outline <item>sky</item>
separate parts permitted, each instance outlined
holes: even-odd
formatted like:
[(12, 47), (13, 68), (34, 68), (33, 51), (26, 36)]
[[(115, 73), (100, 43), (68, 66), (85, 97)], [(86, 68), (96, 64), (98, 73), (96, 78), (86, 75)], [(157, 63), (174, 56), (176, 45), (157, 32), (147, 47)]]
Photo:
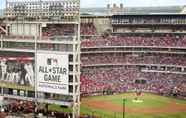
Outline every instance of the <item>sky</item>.
[(148, 6), (167, 6), (182, 5), (186, 5), (186, 0), (85, 0), (81, 0), (81, 7), (103, 7), (103, 6), (105, 7), (109, 2), (113, 4), (113, 3), (117, 3), (118, 4), (122, 3), (125, 5), (123, 6), (129, 7), (134, 6), (132, 7)]
[[(122, 3), (125, 5), (123, 6), (129, 7), (134, 6), (132, 7), (147, 6), (166, 6), (181, 5), (186, 5), (186, 0), (81, 0), (81, 7), (106, 7), (106, 4), (110, 3), (108, 2), (113, 3), (118, 3), (116, 4)], [(5, 4), (5, 0), (0, 0), (0, 8), (3, 8)]]

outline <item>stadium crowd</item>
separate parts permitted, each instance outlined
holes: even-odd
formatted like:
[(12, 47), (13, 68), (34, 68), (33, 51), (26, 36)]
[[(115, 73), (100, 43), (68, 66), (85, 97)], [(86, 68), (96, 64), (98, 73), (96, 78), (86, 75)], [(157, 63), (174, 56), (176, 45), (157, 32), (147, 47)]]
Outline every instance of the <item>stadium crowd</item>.
[[(169, 94), (175, 94), (180, 97), (186, 97), (186, 78), (184, 74), (180, 74), (151, 72), (145, 72), (141, 70), (138, 66), (121, 66), (122, 64), (154, 64), (167, 65), (182, 66), (186, 66), (186, 55), (170, 54), (146, 54), (112, 53), (107, 53), (101, 52), (103, 53), (98, 53), (82, 53), (81, 58), (82, 69), (81, 82), (81, 89), (82, 95), (91, 95), (104, 94), (107, 90), (111, 89), (114, 93), (130, 91), (134, 91), (137, 89), (141, 90), (165, 95)], [(86, 38), (82, 39), (81, 44), (82, 48), (91, 47), (116, 46), (148, 46), (153, 47), (151, 46), (160, 47), (178, 47), (178, 48), (186, 46), (186, 37), (182, 35), (170, 35), (158, 36), (108, 36), (106, 37), (102, 36), (91, 38)], [(139, 80), (144, 82), (142, 83), (135, 83)], [(91, 65), (99, 65), (97, 66), (91, 67)], [(103, 64), (105, 66), (99, 66)]]
[[(35, 109), (35, 106), (33, 102), (17, 100), (16, 99), (12, 99), (8, 101), (11, 102), (7, 105), (3, 107), (3, 112), (2, 109), (0, 115), (3, 114), (6, 116), (20, 116), (22, 117), (29, 116), (36, 118), (33, 116), (47, 116), (51, 118), (67, 118), (72, 117), (72, 113), (63, 112), (51, 110), (48, 109), (48, 105), (44, 105), (44, 107), (42, 104), (42, 107), (37, 106), (37, 109)], [(2, 118), (4, 118), (3, 116)], [(1, 115), (0, 117), (1, 118)]]
[(113, 53), (93, 54), (95, 53), (91, 54), (83, 54), (81, 57), (82, 66), (83, 65), (87, 65), (104, 64), (150, 64), (173, 65), (186, 66), (186, 56), (184, 55), (177, 55), (161, 54), (162, 55), (158, 54), (145, 55), (143, 54), (132, 54), (114, 53)]
[(92, 23), (81, 23), (81, 32), (80, 30), (81, 35), (95, 35), (97, 31), (96, 32), (96, 28), (94, 24)]
[[(138, 89), (145, 91), (162, 94), (166, 95), (171, 94), (174, 90), (178, 94), (182, 94), (179, 96), (183, 96), (186, 97), (186, 87), (184, 83), (186, 83), (186, 79), (185, 75), (177, 74), (159, 73), (151, 72), (153, 73), (142, 72), (139, 68), (135, 67), (130, 67), (124, 66), (126, 67), (108, 67), (90, 68), (82, 69), (81, 84), (81, 90), (82, 94), (87, 94), (89, 95), (102, 93), (107, 90), (111, 88), (114, 93), (122, 92), (131, 91)], [(143, 81), (143, 83), (136, 83), (137, 80)]]
[[(3, 110), (2, 107), (0, 113), (0, 118), (6, 118), (7, 116), (12, 117), (14, 116), (28, 118), (39, 118), (43, 117), (52, 118), (72, 118), (72, 113), (68, 112), (59, 111), (49, 110), (49, 106), (47, 104), (39, 106), (38, 105), (36, 110), (35, 107), (34, 102), (27, 101), (23, 101), (14, 99), (8, 99), (9, 103), (7, 105), (3, 106)], [(101, 118), (94, 116), (85, 114), (81, 114), (78, 118)]]
[(154, 36), (150, 37), (142, 36), (112, 36), (105, 38), (101, 37), (97, 37), (95, 40), (89, 39), (83, 39), (81, 43), (82, 47), (88, 47), (105, 46), (156, 46), (173, 47), (182, 47), (186, 46), (186, 37), (184, 36), (171, 36), (167, 35), (167, 36), (156, 37)]

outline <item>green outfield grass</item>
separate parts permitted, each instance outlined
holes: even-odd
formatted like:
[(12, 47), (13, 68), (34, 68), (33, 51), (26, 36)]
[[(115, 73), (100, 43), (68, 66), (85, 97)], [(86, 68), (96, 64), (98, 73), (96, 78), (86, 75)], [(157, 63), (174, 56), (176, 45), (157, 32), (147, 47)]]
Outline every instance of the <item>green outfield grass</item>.
[[(186, 104), (186, 102), (185, 100), (181, 100), (171, 97), (166, 97), (153, 94), (146, 93), (139, 99), (141, 99), (145, 102), (141, 103), (133, 103), (132, 100), (133, 100), (135, 96), (134, 93), (125, 93), (125, 94), (106, 96), (96, 96), (84, 98), (92, 101), (104, 100), (109, 101), (114, 104), (121, 105), (123, 104), (123, 100), (121, 99), (125, 98), (127, 99), (126, 103), (126, 107), (133, 108), (146, 108), (148, 109), (150, 107), (156, 108), (160, 108), (167, 105), (171, 102), (175, 102), (181, 104)], [(102, 109), (96, 108), (94, 108), (84, 103), (84, 101), (82, 101), (81, 108), (81, 113), (84, 114), (88, 114), (92, 115), (101, 116), (104, 118), (123, 118), (123, 113), (121, 112), (110, 112)], [(186, 118), (186, 111), (182, 112), (164, 113), (128, 113), (124, 114), (127, 116), (124, 118)], [(173, 107), (172, 109), (174, 109)]]
[[(150, 107), (156, 108), (160, 108), (167, 105), (171, 102), (175, 102), (179, 104), (183, 104), (186, 105), (186, 100), (182, 100), (171, 97), (166, 97), (148, 93), (146, 93), (139, 99), (141, 99), (145, 102), (141, 103), (134, 103), (131, 101), (135, 98), (135, 94), (133, 93), (127, 93), (123, 94), (107, 96), (96, 96), (83, 98), (81, 104), (81, 114), (87, 114), (91, 115), (100, 116), (103, 118), (123, 118), (123, 113), (121, 112), (111, 112), (101, 109), (92, 107), (88, 105), (83, 101), (86, 100), (95, 101), (104, 100), (109, 101), (114, 104), (118, 105), (122, 105), (123, 103), (123, 98), (127, 99), (126, 103), (126, 107), (135, 108), (146, 108), (148, 109)], [(166, 113), (168, 112), (162, 113), (130, 113), (126, 112), (125, 114), (125, 118), (186, 118), (186, 111), (182, 112), (176, 112)], [(61, 108), (60, 106), (56, 105), (50, 105), (49, 108), (51, 110), (67, 112), (72, 112), (72, 109), (70, 108)], [(174, 109), (173, 107), (172, 109)]]

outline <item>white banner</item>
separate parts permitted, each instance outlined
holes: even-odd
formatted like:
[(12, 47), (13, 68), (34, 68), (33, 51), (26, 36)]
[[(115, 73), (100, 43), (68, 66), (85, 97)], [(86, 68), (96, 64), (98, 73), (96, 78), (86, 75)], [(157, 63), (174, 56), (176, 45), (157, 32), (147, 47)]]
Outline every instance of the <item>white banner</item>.
[(69, 64), (68, 55), (55, 54), (51, 53), (37, 53), (37, 58), (36, 56), (37, 62), (36, 61), (37, 73), (37, 91), (50, 93), (63, 94), (65, 95), (69, 93), (68, 90), (68, 80), (69, 68), (68, 70)]

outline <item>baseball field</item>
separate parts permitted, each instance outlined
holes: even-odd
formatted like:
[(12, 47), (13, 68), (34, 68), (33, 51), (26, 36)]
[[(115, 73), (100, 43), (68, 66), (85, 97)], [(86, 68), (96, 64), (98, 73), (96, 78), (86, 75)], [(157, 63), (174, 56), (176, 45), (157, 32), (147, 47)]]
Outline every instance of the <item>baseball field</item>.
[[(106, 96), (100, 96), (86, 97), (82, 98), (81, 105), (81, 113), (83, 114), (87, 114), (97, 116), (99, 116), (103, 118), (186, 118), (186, 100), (183, 100), (177, 99), (173, 97), (166, 97), (154, 94), (147, 93), (143, 93), (143, 95), (139, 97), (139, 98), (141, 102), (134, 102), (135, 97), (136, 97), (135, 93), (127, 93), (123, 94)], [(124, 115), (123, 113), (124, 109), (126, 111)], [(124, 102), (123, 98), (127, 100)], [(123, 108), (124, 104), (125, 102), (125, 108), (124, 106)], [(122, 116), (125, 115), (124, 117)]]

